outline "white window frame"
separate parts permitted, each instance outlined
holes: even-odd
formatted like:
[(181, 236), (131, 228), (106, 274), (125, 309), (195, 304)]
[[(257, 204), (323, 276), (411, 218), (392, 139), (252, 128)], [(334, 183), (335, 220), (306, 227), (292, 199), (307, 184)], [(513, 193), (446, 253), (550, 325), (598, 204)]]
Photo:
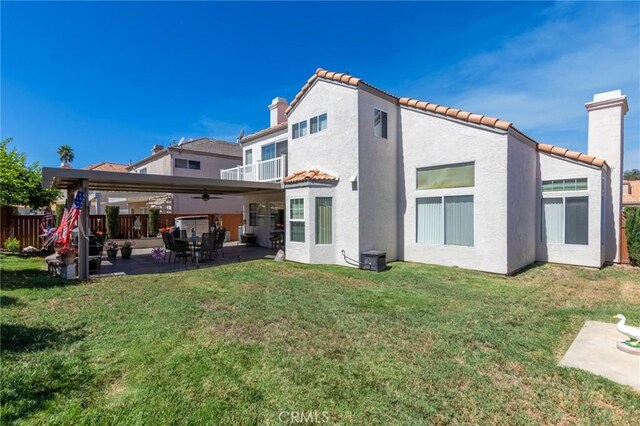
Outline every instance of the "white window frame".
[[(253, 148), (251, 148), (245, 150), (245, 165), (248, 165), (253, 164)], [(251, 162), (248, 161), (248, 158), (251, 157)]]
[[(314, 134), (319, 133), (328, 129), (328, 113), (324, 113), (310, 118), (309, 121), (309, 134)], [(325, 117), (326, 127), (323, 129), (320, 128), (320, 119), (323, 115)], [(314, 132), (313, 127), (313, 123), (314, 119), (316, 123), (316, 129)]]
[[(335, 220), (334, 205), (334, 197), (330, 196), (316, 196), (315, 199), (315, 209), (314, 213), (315, 229), (315, 245), (328, 246), (333, 245), (335, 239), (333, 234)], [(331, 200), (331, 221), (330, 238), (331, 242), (327, 243), (318, 243), (318, 222), (319, 224), (318, 215), (318, 199), (327, 199)]]
[[(589, 246), (590, 242), (589, 227), (590, 217), (588, 217), (587, 226), (587, 244), (571, 243), (566, 243), (566, 198), (587, 198), (587, 211), (589, 212), (591, 201), (587, 190), (564, 191), (570, 194), (564, 194), (560, 192), (545, 192), (540, 201), (540, 230), (539, 234), (540, 242), (546, 245), (557, 246)], [(543, 227), (544, 207), (544, 199), (562, 199), (562, 233), (561, 231), (563, 242), (550, 242), (546, 241), (546, 232)], [(557, 181), (561, 179), (553, 179)]]
[[(307, 227), (306, 226), (306, 215), (305, 211), (306, 207), (305, 197), (294, 197), (289, 199), (288, 204), (288, 209), (289, 232), (289, 241), (292, 243), (306, 244), (307, 239), (306, 234)], [(292, 240), (293, 234), (291, 227), (291, 222), (303, 223), (304, 229), (303, 237), (304, 241), (296, 241)], [(295, 200), (302, 200), (302, 219), (291, 219), (291, 202)]]
[[(415, 211), (415, 243), (420, 246), (439, 247), (443, 246), (465, 248), (475, 248), (476, 244), (476, 198), (474, 193), (469, 191), (461, 192), (456, 191), (452, 193), (446, 192), (444, 194), (442, 189), (436, 189), (434, 190), (419, 190), (422, 194), (416, 196)], [(472, 229), (473, 245), (462, 245), (446, 244), (446, 225), (445, 202), (445, 198), (456, 197), (461, 197), (463, 196), (471, 196), (473, 200), (473, 216)], [(442, 241), (441, 243), (418, 243), (418, 199), (425, 199), (427, 198), (440, 198), (441, 217)], [(437, 191), (437, 193), (429, 194), (430, 191)]]

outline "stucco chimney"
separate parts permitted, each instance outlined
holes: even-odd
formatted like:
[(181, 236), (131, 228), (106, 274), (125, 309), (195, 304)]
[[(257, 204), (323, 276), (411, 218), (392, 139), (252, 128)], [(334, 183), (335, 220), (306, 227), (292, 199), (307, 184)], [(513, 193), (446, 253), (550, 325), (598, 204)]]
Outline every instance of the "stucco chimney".
[(269, 106), (270, 114), (270, 127), (272, 127), (287, 121), (285, 111), (288, 106), (288, 102), (285, 98), (277, 97), (272, 100), (272, 102)]
[(152, 155), (157, 153), (158, 152), (163, 150), (164, 149), (163, 145), (155, 144), (157, 145), (153, 145), (152, 150)]
[(622, 95), (621, 89), (608, 92), (595, 94), (592, 102), (585, 104), (588, 114), (588, 154), (604, 159), (609, 166), (609, 184), (606, 189), (605, 202), (605, 261), (620, 262), (620, 214), (622, 206), (623, 162), (624, 140), (624, 117), (628, 110), (627, 96)]

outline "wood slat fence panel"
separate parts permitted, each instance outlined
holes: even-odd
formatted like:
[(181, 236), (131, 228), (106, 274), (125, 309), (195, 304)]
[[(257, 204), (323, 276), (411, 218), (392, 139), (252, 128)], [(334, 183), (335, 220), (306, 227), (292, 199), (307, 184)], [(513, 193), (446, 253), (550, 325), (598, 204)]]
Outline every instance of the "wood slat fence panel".
[[(21, 247), (32, 246), (39, 248), (41, 243), (40, 238), (40, 223), (43, 215), (13, 215), (3, 209), (0, 218), (0, 240), (3, 245), (6, 238), (13, 237), (18, 239)], [(177, 217), (186, 216), (208, 216), (211, 224), (217, 222), (231, 232), (231, 241), (239, 240), (238, 227), (242, 225), (242, 214), (233, 214), (160, 214), (159, 222), (161, 227), (173, 226)], [(134, 220), (139, 217), (141, 221), (141, 236), (145, 236), (147, 231), (148, 214), (134, 215), (127, 214), (119, 216), (119, 228), (118, 239), (134, 239), (139, 237), (138, 232), (133, 229)], [(90, 228), (95, 231), (105, 231), (106, 215), (90, 215)]]

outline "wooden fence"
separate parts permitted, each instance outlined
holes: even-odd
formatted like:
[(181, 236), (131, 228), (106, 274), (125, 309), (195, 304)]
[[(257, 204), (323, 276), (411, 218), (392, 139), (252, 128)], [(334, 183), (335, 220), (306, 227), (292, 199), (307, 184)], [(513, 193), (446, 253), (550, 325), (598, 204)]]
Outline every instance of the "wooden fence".
[[(0, 220), (0, 240), (3, 245), (6, 238), (13, 237), (18, 239), (21, 247), (32, 246), (39, 248), (40, 244), (40, 223), (43, 215), (12, 215), (10, 209), (2, 209)], [(232, 241), (239, 240), (238, 228), (243, 223), (242, 214), (236, 214), (160, 214), (159, 223), (161, 227), (174, 225), (175, 218), (183, 216), (208, 216), (211, 224), (216, 223), (230, 231)], [(118, 239), (134, 239), (147, 234), (148, 214), (125, 214), (119, 216), (119, 228)], [(106, 215), (90, 215), (90, 228), (95, 231), (105, 231)], [(139, 216), (141, 223), (141, 232), (134, 231), (133, 226), (134, 222)]]

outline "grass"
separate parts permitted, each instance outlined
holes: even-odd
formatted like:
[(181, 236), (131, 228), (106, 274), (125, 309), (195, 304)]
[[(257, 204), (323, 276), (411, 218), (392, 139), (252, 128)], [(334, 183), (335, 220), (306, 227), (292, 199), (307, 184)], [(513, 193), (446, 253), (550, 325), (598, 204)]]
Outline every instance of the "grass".
[(582, 371), (557, 367), (557, 363), (586, 319), (612, 322), (610, 316), (622, 311), (634, 324), (640, 323), (640, 271), (617, 268), (594, 270), (554, 265), (537, 266), (510, 278), (451, 268), (397, 262), (389, 271), (379, 274), (339, 267), (256, 261), (169, 274), (102, 279), (71, 285), (42, 273), (42, 259), (5, 256), (2, 260), (2, 366), (1, 409), (3, 423), (44, 424), (278, 424), (283, 411), (325, 412), (330, 423), (359, 424), (487, 423), (498, 424), (634, 424), (640, 416), (640, 395), (631, 389)]

